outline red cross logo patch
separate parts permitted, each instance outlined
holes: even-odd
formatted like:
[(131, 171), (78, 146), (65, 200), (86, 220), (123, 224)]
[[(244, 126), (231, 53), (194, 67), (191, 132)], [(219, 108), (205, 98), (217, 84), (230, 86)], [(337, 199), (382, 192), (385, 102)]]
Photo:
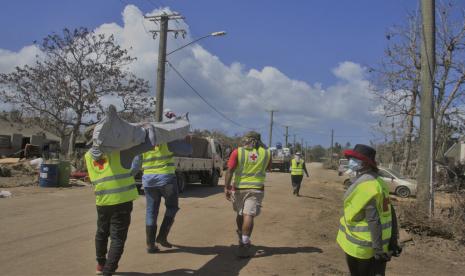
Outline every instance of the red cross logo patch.
[(105, 168), (105, 164), (107, 164), (107, 162), (106, 158), (103, 158), (96, 161), (96, 160), (93, 161), (93, 165), (99, 169), (99, 170), (103, 170)]
[(255, 152), (251, 152), (253, 153), (250, 153), (248, 157), (249, 161), (253, 162), (257, 162), (258, 158), (258, 156)]

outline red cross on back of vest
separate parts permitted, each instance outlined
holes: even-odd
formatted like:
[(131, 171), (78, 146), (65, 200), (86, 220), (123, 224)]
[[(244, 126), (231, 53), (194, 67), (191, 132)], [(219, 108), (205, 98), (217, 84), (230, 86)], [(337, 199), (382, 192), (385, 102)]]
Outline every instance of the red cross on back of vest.
[(257, 162), (258, 158), (258, 156), (255, 152), (251, 152), (248, 157), (249, 161), (254, 162), (254, 163)]
[(100, 170), (103, 170), (104, 169), (106, 164), (107, 164), (107, 159), (105, 158), (101, 158), (103, 159), (95, 160), (93, 162), (94, 167), (96, 167)]

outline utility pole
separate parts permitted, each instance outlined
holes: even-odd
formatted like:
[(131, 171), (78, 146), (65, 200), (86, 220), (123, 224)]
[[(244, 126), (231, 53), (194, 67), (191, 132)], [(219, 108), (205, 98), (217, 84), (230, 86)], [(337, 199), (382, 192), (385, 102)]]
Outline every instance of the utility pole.
[(334, 133), (334, 129), (331, 129), (331, 141), (330, 156), (331, 154), (330, 159), (332, 165), (333, 162), (333, 149)]
[(185, 19), (179, 14), (161, 14), (163, 15), (149, 16), (145, 16), (145, 18), (155, 23), (160, 25), (160, 30), (151, 30), (154, 40), (159, 33), (159, 46), (158, 61), (157, 76), (156, 97), (156, 101), (155, 120), (158, 122), (162, 122), (164, 97), (165, 79), (166, 51), (167, 47), (167, 32), (174, 32), (176, 38), (178, 35), (178, 33), (182, 33), (183, 37), (185, 36), (185, 30), (168, 30), (168, 24), (169, 20)]
[(417, 205), (418, 209), (426, 215), (427, 211), (430, 217), (434, 214), (434, 197), (432, 184), (433, 180), (433, 170), (434, 159), (433, 155), (434, 133), (434, 108), (433, 104), (434, 90), (435, 58), (435, 0), (421, 0), (422, 26), (421, 64), (421, 79), (420, 136), (420, 146), (418, 162), (418, 172), (417, 176), (418, 182)]
[(304, 154), (303, 138), (301, 138), (301, 145), (300, 143), (301, 149), (301, 153)]
[(308, 143), (306, 140), (305, 145), (305, 162), (308, 162), (308, 156), (307, 158), (308, 152)]
[(295, 154), (296, 148), (296, 134), (294, 134), (293, 144), (294, 152)]
[(285, 138), (285, 147), (289, 146), (288, 145), (288, 135), (289, 137), (288, 132), (289, 126), (285, 126), (285, 136), (284, 134)]
[(268, 147), (271, 147), (272, 145), (272, 138), (273, 124), (273, 120), (274, 112), (276, 112), (276, 110), (268, 110), (269, 113), (270, 111), (270, 120), (269, 137), (269, 142)]

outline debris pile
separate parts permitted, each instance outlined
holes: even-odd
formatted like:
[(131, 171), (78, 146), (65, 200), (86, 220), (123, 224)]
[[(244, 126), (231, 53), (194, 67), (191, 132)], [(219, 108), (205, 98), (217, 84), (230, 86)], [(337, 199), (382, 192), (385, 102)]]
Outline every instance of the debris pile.
[(437, 212), (433, 218), (427, 219), (427, 214), (420, 213), (413, 203), (406, 203), (402, 204), (399, 214), (400, 223), (401, 227), (406, 229), (411, 234), (422, 236), (439, 237), (445, 239), (458, 241), (464, 243), (465, 241), (465, 198), (463, 194), (458, 194), (454, 196), (451, 206), (446, 208), (437, 208)]
[(5, 166), (0, 166), (0, 177), (10, 177), (12, 176), (11, 171), (10, 169)]
[(36, 174), (37, 173), (37, 169), (36, 169), (32, 166), (29, 164), (29, 160), (25, 159), (13, 158), (2, 158), (4, 159), (0, 159), (0, 177), (11, 177), (17, 175), (28, 175), (32, 176)]

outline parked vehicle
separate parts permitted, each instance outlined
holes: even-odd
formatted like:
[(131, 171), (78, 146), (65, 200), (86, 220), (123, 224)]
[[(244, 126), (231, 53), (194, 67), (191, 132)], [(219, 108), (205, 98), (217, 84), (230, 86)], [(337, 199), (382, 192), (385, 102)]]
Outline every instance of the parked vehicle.
[[(389, 186), (390, 193), (395, 194), (400, 197), (405, 198), (416, 195), (417, 185), (416, 180), (408, 179), (400, 174), (400, 173), (394, 170), (386, 168), (379, 167), (379, 175), (385, 182)], [(354, 175), (351, 171), (346, 177), (343, 184), (347, 187), (352, 184), (352, 178)]]
[[(174, 156), (174, 163), (176, 167), (176, 172), (178, 189), (181, 194), (189, 183), (199, 183), (211, 186), (217, 186), (223, 170), (223, 153), (221, 145), (215, 138), (192, 137), (191, 142), (193, 152), (188, 156)], [(136, 177), (136, 184), (140, 190), (141, 184), (141, 172)]]
[(338, 164), (338, 175), (341, 176), (348, 170), (348, 166), (349, 160), (347, 159), (339, 159)]
[(289, 148), (270, 147), (271, 155), (272, 153), (272, 158), (271, 169), (279, 169), (280, 172), (289, 172), (291, 159), (292, 159), (291, 153)]

